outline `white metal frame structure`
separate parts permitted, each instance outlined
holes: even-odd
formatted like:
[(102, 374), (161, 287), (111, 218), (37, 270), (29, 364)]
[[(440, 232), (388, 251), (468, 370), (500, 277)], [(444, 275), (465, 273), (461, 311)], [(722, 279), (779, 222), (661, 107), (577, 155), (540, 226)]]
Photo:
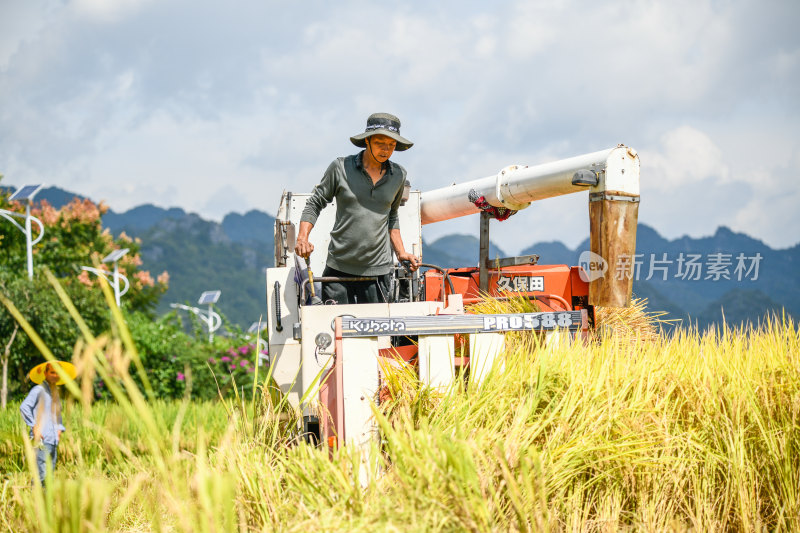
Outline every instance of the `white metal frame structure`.
[[(266, 321), (253, 322), (246, 332), (255, 336), (256, 340), (256, 349), (258, 353), (259, 366), (269, 365), (269, 348), (267, 340), (261, 336), (261, 332), (267, 329), (268, 325)], [(262, 353), (266, 351), (266, 354)]]
[[(32, 250), (34, 245), (41, 241), (44, 235), (44, 231), (43, 222), (30, 214), (31, 207), (34, 197), (39, 191), (43, 185), (32, 186), (24, 186), (19, 189), (9, 197), (9, 201), (22, 201), (27, 200), (26, 211), (25, 215), (7, 210), (0, 209), (0, 215), (7, 219), (19, 229), (26, 237), (27, 263), (28, 279), (33, 279), (33, 265)], [(36, 239), (32, 239), (32, 233), (31, 222), (35, 223), (39, 228), (39, 233)], [(14, 217), (26, 220), (23, 226), (17, 222)]]
[[(121, 296), (127, 293), (130, 287), (130, 283), (126, 277), (119, 273), (118, 262), (129, 251), (128, 247), (111, 252), (101, 261), (104, 263), (113, 263), (113, 272), (110, 272), (92, 267), (86, 266), (80, 267), (84, 270), (93, 273), (98, 276), (106, 279), (114, 290), (115, 302), (119, 308), (121, 305)], [(124, 282), (124, 287), (120, 289), (120, 280)]]
[(198, 300), (198, 305), (207, 304), (207, 310), (203, 310), (199, 308), (176, 303), (170, 304), (171, 308), (186, 310), (198, 316), (206, 325), (209, 335), (209, 343), (213, 343), (214, 333), (221, 326), (222, 322), (220, 315), (213, 311), (212, 305), (218, 301), (221, 291), (204, 291)]

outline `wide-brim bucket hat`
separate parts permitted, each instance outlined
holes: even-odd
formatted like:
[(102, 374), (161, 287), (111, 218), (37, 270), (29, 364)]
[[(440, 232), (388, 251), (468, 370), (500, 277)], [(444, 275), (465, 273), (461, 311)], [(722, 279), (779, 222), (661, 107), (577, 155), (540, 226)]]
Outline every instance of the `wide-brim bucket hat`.
[(408, 149), (413, 146), (413, 142), (406, 139), (400, 135), (400, 130), (401, 122), (396, 116), (386, 113), (374, 113), (367, 118), (367, 123), (365, 131), (349, 138), (354, 145), (362, 148), (366, 147), (366, 138), (375, 135), (384, 135), (393, 139), (397, 142), (395, 151), (403, 151)]
[[(64, 372), (73, 380), (76, 378), (77, 374), (76, 367), (71, 363), (62, 361), (58, 361), (55, 363), (41, 363), (30, 370), (29, 377), (35, 384), (41, 384), (45, 379), (45, 369), (48, 364), (58, 364)], [(65, 383), (64, 378), (59, 378), (59, 381), (55, 384), (60, 385)]]

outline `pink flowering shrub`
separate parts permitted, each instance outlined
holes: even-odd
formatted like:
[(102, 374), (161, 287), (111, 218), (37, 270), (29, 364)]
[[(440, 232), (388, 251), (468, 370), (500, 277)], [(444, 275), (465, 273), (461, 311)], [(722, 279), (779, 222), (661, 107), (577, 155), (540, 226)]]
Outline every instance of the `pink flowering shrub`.
[(77, 277), (78, 281), (87, 287), (94, 287), (94, 280), (90, 276), (88, 271), (82, 270), (80, 274)]
[(148, 271), (139, 271), (134, 274), (134, 277), (139, 287), (152, 287), (156, 284)]
[[(102, 277), (81, 267), (92, 267), (110, 273), (114, 265), (102, 264), (102, 259), (115, 250), (128, 248), (128, 252), (119, 262), (119, 271), (128, 278), (130, 289), (122, 299), (123, 312), (132, 316), (141, 314), (142, 324), (152, 326), (137, 338), (137, 346), (143, 345), (139, 355), (146, 359), (149, 378), (159, 396), (179, 396), (185, 385), (177, 379), (179, 371), (185, 380), (190, 381), (189, 373), (183, 373), (186, 363), (195, 371), (191, 358), (197, 353), (178, 332), (161, 331), (155, 321), (155, 308), (162, 293), (166, 291), (169, 277), (165, 271), (156, 280), (144, 267), (140, 253), (141, 243), (135, 240), (117, 239), (107, 229), (103, 229), (101, 216), (107, 211), (106, 206), (84, 199), (75, 198), (58, 209), (45, 200), (36, 200), (30, 211), (43, 225), (44, 235), (33, 248), (33, 280), (28, 280), (26, 269), (26, 240), (24, 234), (10, 223), (0, 224), (0, 292), (9, 297), (52, 351), (68, 359), (81, 332), (44, 275), (45, 268), (54, 275), (92, 332), (99, 334), (110, 329), (110, 314), (104, 294), (100, 289)], [(41, 362), (41, 354), (31, 339), (21, 330), (13, 338), (13, 344), (9, 347), (8, 374), (14, 377), (9, 392), (13, 396), (26, 385), (22, 378), (33, 362)], [(10, 315), (0, 312), (0, 338), (4, 347), (11, 339), (16, 323)], [(26, 211), (26, 204), (8, 201), (9, 191), (0, 187), (0, 208), (23, 216)], [(35, 237), (39, 237), (39, 225), (33, 222), (32, 229)], [(198, 366), (206, 369), (204, 356)], [(105, 389), (97, 384), (98, 393)]]
[[(122, 233), (116, 240), (107, 229), (103, 229), (101, 216), (109, 209), (102, 203), (97, 204), (88, 199), (76, 198), (58, 210), (46, 200), (36, 201), (31, 209), (31, 214), (39, 219), (44, 226), (45, 237), (34, 249), (34, 267), (39, 268), (45, 266), (66, 283), (74, 282), (91, 290), (97, 290), (99, 281), (97, 275), (80, 270), (83, 265), (111, 271), (111, 265), (101, 265), (102, 259), (114, 250), (129, 248), (128, 253), (121, 258), (118, 264), (119, 272), (128, 278), (130, 289), (124, 298), (124, 306), (131, 310), (139, 310), (152, 314), (159, 298), (168, 288), (169, 275), (164, 271), (155, 279), (148, 270), (144, 269), (140, 251), (141, 242)], [(0, 231), (0, 240), (6, 241), (0, 247), (0, 264), (24, 264), (25, 249), (23, 240), (16, 230), (9, 233), (10, 239), (4, 239), (6, 231)], [(0, 194), (0, 207), (21, 213), (25, 213), (25, 205), (19, 202), (7, 202), (7, 195)], [(34, 227), (34, 231), (38, 233), (38, 225)]]
[[(256, 354), (256, 345), (250, 341), (238, 346), (233, 346), (218, 354), (207, 357), (207, 362), (214, 374), (222, 392), (228, 392), (235, 385), (239, 391), (245, 391), (252, 390), (254, 372), (259, 360)], [(258, 377), (266, 376), (266, 368), (262, 366), (263, 375)], [(262, 354), (267, 356), (267, 351), (263, 350)]]

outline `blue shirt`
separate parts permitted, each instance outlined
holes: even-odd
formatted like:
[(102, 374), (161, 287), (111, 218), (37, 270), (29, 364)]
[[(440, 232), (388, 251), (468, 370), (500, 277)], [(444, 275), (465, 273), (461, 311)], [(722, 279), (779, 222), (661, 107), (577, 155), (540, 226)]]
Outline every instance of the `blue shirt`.
[(34, 386), (20, 406), (20, 410), (23, 420), (28, 427), (31, 428), (30, 435), (33, 436), (33, 428), (37, 420), (37, 415), (41, 414), (42, 419), (40, 421), (42, 440), (45, 444), (53, 445), (57, 445), (59, 441), (59, 431), (65, 431), (60, 413), (57, 420), (54, 420), (52, 414), (52, 397), (50, 389), (46, 381), (41, 384)]

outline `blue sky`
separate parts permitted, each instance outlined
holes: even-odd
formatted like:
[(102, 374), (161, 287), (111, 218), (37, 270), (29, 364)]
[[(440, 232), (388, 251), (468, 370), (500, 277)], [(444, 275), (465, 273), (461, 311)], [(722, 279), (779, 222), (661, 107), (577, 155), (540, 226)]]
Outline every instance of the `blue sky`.
[[(282, 190), (309, 191), (334, 157), (355, 152), (347, 137), (363, 130), (366, 116), (375, 110), (396, 113), (403, 121), (402, 133), (417, 144), (393, 158), (408, 170), (413, 187), (424, 190), (491, 175), (510, 164), (532, 165), (627, 143), (641, 153), (641, 220), (669, 238), (711, 235), (720, 224), (751, 235), (778, 249), (800, 242), (800, 100), (797, 95), (800, 78), (800, 3), (793, 1), (704, 0), (663, 2), (645, 1), (354, 2), (303, 2), (163, 0), (0, 0), (0, 169), (6, 185), (43, 182), (104, 200), (117, 212), (145, 203), (180, 207), (211, 219), (256, 208), (274, 214)], [(537, 241), (560, 240), (573, 247), (588, 234), (588, 212), (585, 194), (539, 202), (493, 229), (493, 240), (511, 254)], [(450, 232), (477, 234), (477, 216), (423, 228), (428, 241)]]

